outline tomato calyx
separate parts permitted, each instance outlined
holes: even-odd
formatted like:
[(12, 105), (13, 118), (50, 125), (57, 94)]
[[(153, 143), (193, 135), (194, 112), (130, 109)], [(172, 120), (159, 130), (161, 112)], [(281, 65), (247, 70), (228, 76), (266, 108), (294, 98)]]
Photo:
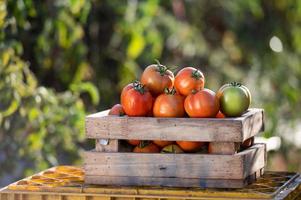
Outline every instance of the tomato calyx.
[(145, 87), (145, 85), (144, 85), (138, 81), (137, 80), (133, 82), (133, 88), (141, 94), (144, 94), (146, 90)]
[(230, 86), (237, 87), (241, 87), (243, 85), (241, 83), (233, 81), (234, 82), (229, 83), (232, 85)]
[(202, 75), (200, 70), (198, 69), (196, 69), (196, 70), (192, 72), (191, 77), (197, 80), (201, 79)]
[(196, 94), (198, 91), (199, 90), (193, 89), (191, 92), (192, 94)]
[(174, 87), (172, 88), (166, 88), (164, 89), (164, 93), (168, 95), (175, 95), (176, 93), (176, 91)]
[(151, 142), (149, 141), (141, 141), (138, 146), (140, 148), (144, 148), (148, 146), (148, 144), (149, 146)]
[(161, 74), (159, 75), (164, 76), (165, 75), (167, 70), (168, 70), (168, 68), (160, 63), (156, 58), (155, 60), (157, 64), (157, 71)]

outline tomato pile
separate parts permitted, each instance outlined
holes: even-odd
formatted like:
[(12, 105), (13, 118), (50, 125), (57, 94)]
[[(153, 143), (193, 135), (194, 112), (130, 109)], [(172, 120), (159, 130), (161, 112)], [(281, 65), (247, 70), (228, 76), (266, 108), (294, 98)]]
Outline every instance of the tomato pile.
[[(120, 98), (121, 104), (114, 105), (110, 110), (109, 115), (117, 115), (121, 116), (126, 115), (134, 117), (142, 116), (147, 117), (181, 117), (204, 118), (215, 118), (236, 117), (240, 116), (247, 111), (251, 102), (251, 93), (247, 87), (239, 83), (234, 82), (223, 85), (216, 93), (205, 87), (205, 77), (201, 70), (191, 67), (186, 67), (182, 69), (175, 75), (165, 66), (157, 62), (157, 64), (153, 64), (146, 67), (142, 74), (140, 81), (135, 81), (125, 86), (122, 90)], [(129, 140), (128, 143), (134, 146), (133, 152), (140, 153), (158, 153), (156, 152), (169, 153), (196, 152), (203, 148), (208, 148), (208, 144), (204, 142), (180, 141), (149, 141)], [(242, 146), (245, 148), (251, 145), (250, 141)]]

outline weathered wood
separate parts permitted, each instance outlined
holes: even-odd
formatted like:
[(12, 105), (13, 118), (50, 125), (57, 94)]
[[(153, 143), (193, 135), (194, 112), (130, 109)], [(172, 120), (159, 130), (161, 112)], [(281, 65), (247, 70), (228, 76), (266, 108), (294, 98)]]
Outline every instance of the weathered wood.
[(170, 178), (146, 177), (134, 176), (130, 177), (122, 176), (101, 176), (85, 175), (85, 183), (90, 184), (109, 185), (132, 186), (157, 186), (180, 187), (187, 187), (192, 188), (190, 187), (205, 188), (242, 188), (251, 183), (255, 181), (261, 175), (260, 170), (255, 173), (244, 179), (211, 179), (189, 178)]
[(102, 152), (117, 152), (120, 150), (119, 146), (120, 148), (119, 142), (120, 142), (119, 140), (103, 139), (96, 139), (95, 142), (95, 151)]
[(214, 118), (161, 118), (149, 117), (107, 116), (108, 111), (94, 114), (86, 117), (86, 134), (88, 138), (128, 139), (151, 140), (172, 140), (170, 141), (178, 140), (187, 141), (222, 142), (242, 142), (248, 138), (257, 134), (263, 127), (263, 109), (251, 109), (242, 116), (237, 118), (226, 118), (222, 119)]
[(243, 115), (245, 116), (240, 117), (242, 121), (242, 138), (243, 136), (242, 142), (253, 136), (257, 135), (259, 132), (264, 131), (264, 110), (262, 109), (251, 109), (248, 115)]
[(266, 145), (264, 144), (260, 144), (263, 147), (261, 148), (257, 148), (257, 146), (258, 144), (256, 144), (251, 147), (243, 151), (244, 152), (248, 151), (248, 153), (245, 153), (243, 157), (243, 162), (242, 162), (244, 170), (243, 169), (244, 175), (245, 176), (247, 176), (254, 173), (265, 166), (267, 162), (267, 156)]
[(221, 155), (234, 154), (239, 150), (240, 144), (241, 143), (227, 142), (210, 142), (208, 145), (208, 152), (211, 154), (219, 154)]
[(150, 177), (183, 178), (195, 178), (218, 179), (243, 179), (265, 166), (265, 146), (262, 144), (257, 144), (251, 148), (233, 155), (189, 154), (160, 154), (126, 153), (105, 153), (92, 151), (90, 152), (85, 152), (84, 159), (84, 167), (86, 175), (105, 176), (133, 176)]

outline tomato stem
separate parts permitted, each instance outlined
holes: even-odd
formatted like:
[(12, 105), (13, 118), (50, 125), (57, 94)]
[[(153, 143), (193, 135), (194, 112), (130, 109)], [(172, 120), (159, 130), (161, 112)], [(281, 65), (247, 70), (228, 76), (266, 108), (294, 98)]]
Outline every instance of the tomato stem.
[(140, 93), (140, 94), (144, 94), (145, 92), (145, 85), (144, 85), (140, 82), (136, 80), (133, 82), (133, 85), (134, 89)]
[(193, 71), (191, 76), (195, 79), (198, 80), (201, 78), (201, 71), (199, 69), (195, 69), (197, 70)]
[(150, 144), (152, 142), (148, 141), (141, 141), (138, 146), (140, 148), (144, 148)]
[(199, 90), (193, 89), (191, 92), (192, 94), (196, 94), (198, 91)]
[(174, 87), (172, 88), (167, 88), (167, 86), (164, 90), (164, 93), (170, 95), (175, 95), (176, 93), (176, 91)]
[(242, 84), (238, 82), (232, 81), (234, 82), (229, 83), (233, 86), (236, 87), (240, 87)]
[(155, 59), (155, 60), (157, 64), (157, 69), (158, 67), (157, 71), (161, 74), (159, 75), (164, 76), (165, 75), (167, 70), (168, 70), (168, 68), (160, 63), (159, 60)]

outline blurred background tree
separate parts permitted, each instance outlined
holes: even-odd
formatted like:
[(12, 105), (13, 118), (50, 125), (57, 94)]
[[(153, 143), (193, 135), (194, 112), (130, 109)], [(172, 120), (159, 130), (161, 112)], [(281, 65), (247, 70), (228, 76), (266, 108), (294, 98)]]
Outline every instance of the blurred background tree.
[(216, 90), (224, 83), (232, 81), (240, 81), (249, 87), (253, 96), (253, 107), (263, 107), (266, 112), (266, 126), (265, 137), (279, 136), (282, 140), (280, 151), (270, 153), (269, 169), (301, 171), (301, 127), (300, 123), (301, 115), (301, 33), (301, 2), (297, 0), (248, 0), (240, 1), (180, 0), (166, 1), (152, 0), (146, 1), (130, 0), (124, 1), (98, 0), (47, 0), (43, 1), (23, 0), (0, 0), (0, 124), (0, 185), (50, 166), (64, 163), (75, 164), (80, 162), (80, 152), (82, 148), (92, 148), (91, 144), (83, 141), (84, 114), (108, 108), (119, 101), (119, 92), (124, 85), (140, 76), (142, 70), (156, 59), (170, 67), (196, 66), (202, 70), (206, 77), (206, 87)]

